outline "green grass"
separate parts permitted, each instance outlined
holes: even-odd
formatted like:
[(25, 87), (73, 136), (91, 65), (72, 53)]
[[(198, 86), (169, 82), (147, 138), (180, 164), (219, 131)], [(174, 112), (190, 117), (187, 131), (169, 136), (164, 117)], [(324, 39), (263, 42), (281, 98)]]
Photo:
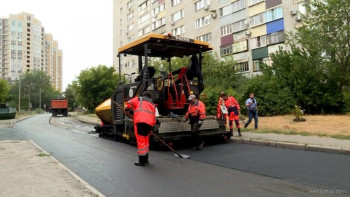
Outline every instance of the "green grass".
[(348, 135), (338, 135), (340, 134), (334, 135), (329, 135), (322, 133), (320, 133), (316, 134), (303, 131), (299, 132), (292, 130), (260, 130), (247, 129), (242, 131), (243, 132), (251, 132), (264, 134), (265, 133), (273, 133), (277, 134), (292, 135), (310, 136), (316, 135), (320, 137), (329, 137), (337, 139), (341, 139), (350, 140), (350, 136)]
[(50, 154), (49, 154), (42, 152), (37, 155), (37, 156), (41, 157), (46, 156), (50, 156)]

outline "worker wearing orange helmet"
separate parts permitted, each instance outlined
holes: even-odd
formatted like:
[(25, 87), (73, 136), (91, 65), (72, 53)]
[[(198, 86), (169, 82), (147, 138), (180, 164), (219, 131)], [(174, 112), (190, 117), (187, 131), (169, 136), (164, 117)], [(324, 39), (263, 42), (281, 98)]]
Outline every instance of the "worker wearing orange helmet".
[(145, 166), (149, 165), (148, 157), (149, 147), (149, 136), (156, 122), (155, 114), (156, 114), (155, 106), (151, 98), (151, 93), (147, 91), (142, 93), (142, 97), (135, 97), (127, 102), (126, 109), (132, 109), (134, 113), (134, 130), (136, 138), (137, 144), (137, 150), (139, 161), (134, 163), (137, 166)]
[(233, 121), (234, 121), (238, 130), (239, 136), (243, 136), (241, 134), (239, 121), (239, 117), (240, 107), (238, 103), (234, 97), (230, 96), (229, 97), (225, 94), (227, 93), (222, 92), (220, 96), (223, 98), (225, 105), (227, 109), (229, 118), (229, 124), (231, 137), (233, 134)]

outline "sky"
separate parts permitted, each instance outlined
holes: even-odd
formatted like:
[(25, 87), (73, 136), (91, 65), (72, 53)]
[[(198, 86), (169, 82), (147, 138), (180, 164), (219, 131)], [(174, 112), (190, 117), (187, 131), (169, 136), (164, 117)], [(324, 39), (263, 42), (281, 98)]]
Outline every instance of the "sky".
[(82, 70), (100, 65), (113, 66), (113, 0), (1, 0), (0, 13), (0, 17), (4, 17), (8, 18), (10, 14), (17, 14), (23, 12), (33, 14), (35, 18), (41, 22), (45, 29), (45, 33), (49, 33), (53, 35), (53, 39), (58, 41), (58, 48), (63, 50), (63, 90), (79, 75)]

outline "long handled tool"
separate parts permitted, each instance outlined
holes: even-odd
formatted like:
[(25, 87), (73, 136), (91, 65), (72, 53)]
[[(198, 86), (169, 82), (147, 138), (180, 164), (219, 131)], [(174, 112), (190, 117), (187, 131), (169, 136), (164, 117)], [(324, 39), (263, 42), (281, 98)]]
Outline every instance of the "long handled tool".
[[(174, 156), (185, 159), (189, 159), (191, 157), (188, 155), (180, 154), (177, 152), (171, 147), (163, 140), (158, 136), (152, 132), (151, 133), (152, 135), (156, 137), (159, 141), (168, 147), (171, 151), (175, 153)], [(124, 110), (122, 106), (114, 101), (113, 100), (114, 104), (115, 104), (127, 115), (131, 118), (133, 118), (133, 116), (131, 114)]]

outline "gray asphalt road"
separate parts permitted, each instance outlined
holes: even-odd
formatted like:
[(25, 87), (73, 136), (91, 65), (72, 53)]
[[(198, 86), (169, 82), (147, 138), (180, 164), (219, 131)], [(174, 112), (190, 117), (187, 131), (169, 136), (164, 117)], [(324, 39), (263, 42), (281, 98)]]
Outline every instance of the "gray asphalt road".
[[(309, 196), (314, 192), (324, 191), (319, 187), (349, 191), (349, 172), (344, 166), (350, 166), (350, 160), (349, 156), (310, 152), (235, 144), (231, 143), (207, 147), (202, 151), (181, 150), (180, 152), (190, 153), (192, 159), (188, 160), (176, 158), (168, 152), (151, 151), (150, 156), (151, 165), (143, 168), (134, 166), (133, 161), (137, 159), (136, 154), (136, 148), (130, 145), (99, 138), (61, 127), (53, 126), (48, 123), (50, 115), (40, 115), (15, 124), (15, 129), (0, 129), (0, 140), (9, 139), (30, 139), (49, 152), (57, 159), (97, 189), (107, 196), (204, 196)], [(305, 170), (297, 165), (305, 165)], [(322, 181), (322, 179), (332, 179), (329, 181)], [(318, 174), (325, 170), (326, 172)]]

